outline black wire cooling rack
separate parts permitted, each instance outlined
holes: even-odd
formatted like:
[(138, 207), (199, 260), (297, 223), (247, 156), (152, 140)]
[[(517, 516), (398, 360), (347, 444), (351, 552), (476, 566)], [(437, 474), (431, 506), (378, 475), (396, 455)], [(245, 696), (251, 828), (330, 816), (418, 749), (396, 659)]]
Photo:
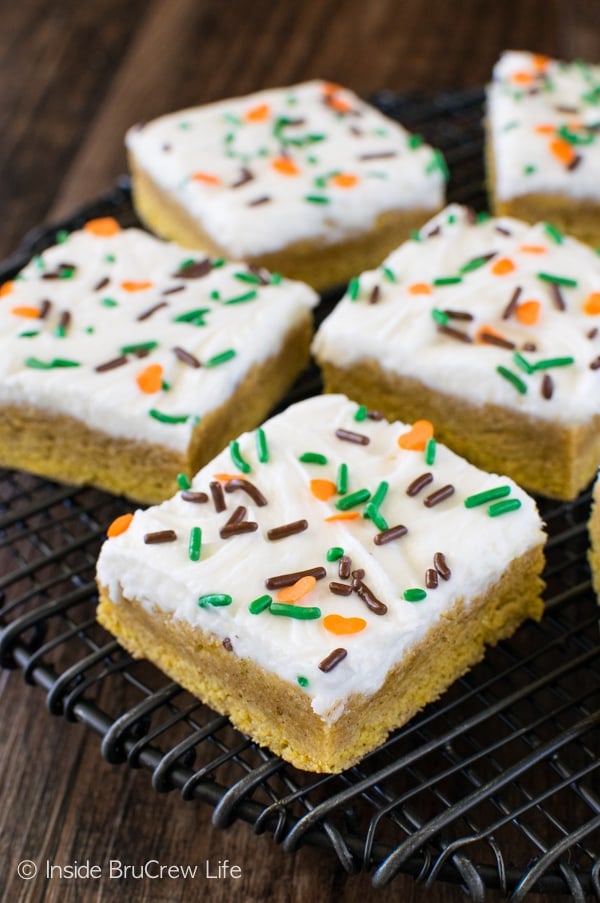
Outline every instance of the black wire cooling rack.
[[(131, 505), (94, 489), (62, 486), (19, 472), (0, 470), (0, 663), (5, 667), (21, 667), (26, 682), (44, 687), (50, 712), (87, 725), (102, 737), (102, 753), (109, 762), (149, 768), (157, 791), (178, 789), (185, 800), (199, 799), (214, 806), (213, 824), (222, 828), (239, 818), (251, 823), (256, 833), (269, 832), (290, 852), (305, 842), (330, 849), (348, 871), (371, 870), (375, 886), (382, 886), (402, 871), (430, 884), (439, 880), (459, 882), (473, 900), (484, 900), (486, 888), (499, 888), (518, 902), (530, 892), (565, 893), (577, 901), (600, 893), (600, 815), (599, 770), (600, 702), (598, 610), (587, 566), (589, 491), (572, 504), (539, 501), (548, 526), (546, 612), (541, 624), (526, 623), (513, 638), (488, 651), (485, 660), (358, 765), (335, 777), (303, 773), (262, 749), (147, 663), (133, 661), (95, 621), (95, 560), (108, 523)], [(483, 209), (482, 94), (479, 90), (424, 99), (380, 92), (375, 102), (445, 152), (451, 173), (449, 199)], [(31, 231), (18, 253), (0, 268), (0, 278), (11, 278), (32, 254), (53, 243), (61, 229), (75, 229), (92, 216), (114, 214), (124, 226), (136, 223), (126, 181), (61, 224)], [(321, 389), (315, 369), (303, 374), (285, 404)], [(334, 292), (323, 300), (319, 316), (335, 302)]]

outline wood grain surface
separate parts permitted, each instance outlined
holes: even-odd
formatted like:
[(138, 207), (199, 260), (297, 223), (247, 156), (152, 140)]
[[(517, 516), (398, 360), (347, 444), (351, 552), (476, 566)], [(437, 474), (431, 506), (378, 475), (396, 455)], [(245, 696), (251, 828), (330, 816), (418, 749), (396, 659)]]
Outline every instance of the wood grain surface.
[[(190, 105), (317, 76), (346, 84), (364, 96), (377, 89), (432, 92), (484, 85), (497, 56), (504, 48), (524, 48), (556, 56), (600, 59), (600, 33), (597, 1), (555, 3), (550, 0), (454, 0), (403, 0), (307, 0), (303, 3), (230, 0), (35, 0), (0, 0), (0, 256), (13, 252), (28, 229), (72, 212), (110, 186), (125, 169), (122, 134), (132, 123)], [(101, 757), (98, 736), (81, 726), (47, 714), (42, 690), (25, 686), (20, 672), (0, 672), (0, 898), (7, 901), (169, 901), (349, 901), (456, 903), (467, 898), (458, 886), (438, 883), (427, 890), (406, 875), (379, 891), (372, 888), (369, 875), (347, 876), (332, 853), (305, 847), (292, 856), (279, 848), (270, 835), (255, 836), (248, 824), (236, 823), (225, 832), (211, 827), (211, 808), (197, 803), (184, 803), (177, 793), (158, 794), (146, 771), (108, 765)], [(241, 878), (108, 878), (105, 865), (111, 859), (137, 865), (155, 859), (164, 864), (206, 865), (214, 872), (224, 859), (240, 867)], [(46, 863), (74, 863), (104, 864), (102, 879), (44, 879)], [(17, 877), (16, 865), (23, 858), (35, 861), (43, 873), (28, 882)], [(489, 892), (489, 901), (501, 900), (500, 894)]]

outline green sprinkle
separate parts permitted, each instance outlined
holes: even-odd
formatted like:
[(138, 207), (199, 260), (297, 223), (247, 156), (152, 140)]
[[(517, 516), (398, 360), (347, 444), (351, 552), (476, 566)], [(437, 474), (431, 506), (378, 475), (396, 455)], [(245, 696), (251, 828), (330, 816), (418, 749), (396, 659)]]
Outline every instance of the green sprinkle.
[(79, 367), (80, 363), (75, 361), (57, 358), (53, 359), (49, 362), (44, 362), (34, 357), (30, 357), (25, 360), (25, 366), (35, 369), (44, 369), (42, 370), (60, 368)]
[(256, 290), (252, 290), (246, 293), (226, 300), (222, 303), (230, 305), (247, 302), (255, 299), (258, 294)]
[(347, 492), (348, 486), (348, 465), (345, 463), (341, 463), (338, 468), (337, 477), (336, 487), (338, 494), (343, 495)]
[(283, 278), (281, 274), (277, 272), (272, 272), (274, 273), (271, 273), (270, 283), (273, 285), (279, 285), (282, 281)]
[(361, 504), (369, 500), (371, 496), (370, 490), (363, 488), (352, 493), (338, 500), (335, 505), (338, 510), (344, 511)]
[(373, 521), (374, 525), (381, 531), (387, 530), (389, 526), (387, 522), (383, 517), (377, 507), (372, 504), (370, 501), (365, 507), (364, 517)]
[(211, 261), (211, 265), (213, 269), (221, 268), (221, 267), (225, 265), (227, 259), (223, 258), (216, 258), (212, 260)]
[(450, 224), (450, 225), (455, 223), (456, 221), (456, 216), (453, 214), (449, 214), (447, 217), (447, 223)]
[(435, 462), (437, 446), (436, 440), (434, 438), (430, 438), (427, 442), (425, 447), (425, 451), (424, 458), (426, 464), (430, 466), (434, 464)]
[(493, 501), (497, 499), (503, 498), (509, 495), (511, 490), (510, 485), (504, 485), (475, 494), (468, 497), (463, 501), (466, 508), (473, 508), (485, 504), (489, 501)]
[(181, 472), (177, 474), (177, 484), (181, 490), (189, 490), (191, 487), (191, 483), (189, 478), (186, 473)]
[(411, 230), (410, 235), (410, 237), (413, 241), (417, 242), (421, 242), (421, 235), (419, 230)]
[(314, 165), (318, 163), (319, 162), (318, 158), (313, 155), (309, 155), (306, 159), (309, 164)]
[(534, 370), (544, 370), (556, 367), (568, 366), (575, 363), (575, 359), (572, 357), (557, 357), (555, 358), (546, 359), (539, 361), (533, 365)]
[(190, 323), (196, 326), (202, 326), (206, 325), (204, 321), (204, 316), (211, 311), (209, 308), (202, 308), (185, 312), (173, 318), (173, 322), (181, 322)]
[(215, 289), (213, 289), (210, 293), (210, 298), (213, 300), (218, 301), (221, 299), (221, 295), (219, 290)]
[(164, 380), (162, 380), (161, 383), (161, 389), (164, 391), (170, 391), (172, 387), (171, 384)]
[(535, 369), (534, 365), (530, 364), (525, 358), (525, 357), (518, 352), (514, 352), (513, 357), (514, 362), (521, 370), (529, 375), (533, 373)]
[(595, 136), (593, 132), (577, 132), (570, 129), (564, 124), (557, 129), (557, 135), (573, 145), (586, 145), (595, 142)]
[(40, 255), (36, 255), (33, 259), (34, 264), (37, 269), (44, 270), (45, 268), (45, 263), (43, 259)]
[(519, 509), (521, 506), (521, 500), (514, 498), (516, 499), (509, 499), (491, 504), (488, 511), (489, 516), (494, 517), (502, 515), (511, 511)]
[(564, 239), (562, 233), (554, 226), (550, 223), (544, 223), (544, 230), (548, 237), (557, 244), (562, 244)]
[(452, 276), (448, 277), (439, 277), (433, 280), (432, 284), (439, 287), (451, 285), (458, 284), (462, 282), (462, 278), (459, 276)]
[(434, 307), (431, 311), (431, 315), (434, 321), (440, 325), (444, 326), (448, 324), (450, 318), (448, 314)]
[(304, 199), (306, 202), (318, 204), (327, 204), (331, 201), (328, 197), (319, 195), (305, 195)]
[(309, 680), (305, 676), (299, 675), (297, 677), (297, 682), (300, 686), (304, 688), (308, 686), (309, 684)]
[(389, 483), (386, 481), (381, 481), (378, 486), (371, 500), (371, 504), (378, 509), (383, 502), (387, 494), (389, 487)]
[(106, 307), (111, 308), (118, 306), (118, 302), (115, 300), (109, 297), (105, 297), (101, 299), (101, 304)]
[(418, 134), (409, 134), (407, 141), (407, 145), (409, 149), (414, 150), (418, 148), (423, 144), (424, 140), (422, 135)]
[(513, 129), (519, 125), (519, 121), (517, 120), (512, 120), (507, 123), (502, 127), (502, 131), (504, 132), (509, 131)]
[(327, 550), (326, 557), (327, 561), (332, 562), (339, 560), (344, 554), (344, 549), (341, 547), (331, 547)]
[(381, 268), (385, 277), (389, 282), (396, 283), (397, 281), (396, 275), (394, 273), (389, 267), (385, 266)]
[(239, 447), (239, 442), (236, 440), (232, 440), (229, 445), (229, 449), (232, 460), (235, 466), (244, 473), (248, 473), (251, 472), (251, 466), (242, 456)]
[(489, 259), (485, 256), (475, 258), (469, 261), (460, 268), (459, 272), (462, 274), (468, 273), (478, 269), (485, 265)]
[(226, 362), (230, 360), (236, 356), (236, 351), (233, 349), (229, 349), (216, 355), (205, 361), (204, 366), (209, 368), (215, 366), (219, 365)]
[(491, 218), (491, 214), (486, 211), (481, 211), (477, 214), (476, 219), (477, 223), (482, 224), (486, 222)]
[(201, 554), (202, 532), (200, 527), (195, 526), (191, 528), (189, 537), (188, 552), (190, 560), (195, 561), (200, 560)]
[(33, 331), (27, 331), (20, 333), (18, 337), (30, 338), (39, 335), (39, 331), (35, 330), (31, 330)]
[(523, 167), (523, 174), (528, 175), (534, 174), (537, 170), (537, 167), (533, 164), (528, 164)]
[(303, 463), (309, 463), (321, 465), (325, 465), (329, 462), (326, 456), (320, 453), (312, 452), (304, 452), (298, 459)]
[(187, 422), (189, 415), (169, 415), (161, 412), (156, 409), (149, 409), (149, 415), (160, 422), (173, 425)]
[(260, 463), (267, 463), (269, 460), (269, 452), (265, 432), (261, 427), (256, 430), (256, 438), (257, 456)]
[(206, 608), (208, 605), (218, 607), (232, 605), (232, 597), (227, 594), (206, 594), (199, 597), (197, 603), (199, 607)]
[(362, 422), (367, 418), (368, 414), (368, 408), (364, 405), (360, 405), (357, 409), (354, 415), (353, 419), (357, 422)]
[(267, 594), (255, 598), (249, 605), (248, 609), (251, 614), (257, 615), (269, 608), (272, 602), (272, 597)]
[(448, 182), (449, 176), (449, 171), (444, 157), (438, 149), (433, 149), (433, 156), (431, 161), (426, 168), (426, 173), (430, 174), (438, 170), (442, 173), (444, 180)]
[(272, 615), (283, 616), (301, 620), (311, 620), (321, 618), (321, 610), (317, 607), (304, 607), (293, 604), (277, 603), (273, 602), (270, 606), (269, 610)]
[(178, 124), (178, 128), (182, 130), (188, 130), (191, 126), (189, 122), (187, 121), (182, 121)]
[(108, 263), (112, 263), (116, 262), (116, 256), (113, 254), (106, 254), (104, 260)]
[(65, 229), (61, 229), (57, 231), (55, 240), (57, 244), (62, 244), (67, 241), (69, 235), (69, 231)]
[(134, 354), (141, 351), (144, 352), (148, 352), (157, 348), (159, 343), (156, 341), (149, 341), (149, 342), (127, 345), (121, 347), (120, 350), (121, 355)]
[(519, 376), (501, 365), (496, 368), (497, 372), (514, 386), (520, 394), (525, 394), (527, 391), (527, 385), (521, 380)]
[(403, 594), (404, 599), (409, 602), (416, 602), (421, 601), (426, 598), (427, 594), (426, 591), (420, 588), (410, 588), (405, 590)]
[(240, 281), (252, 284), (256, 284), (260, 285), (261, 281), (259, 277), (255, 274), (251, 273), (240, 272), (234, 274), (234, 278), (238, 279)]
[(93, 326), (89, 326), (85, 328), (85, 332), (88, 334), (93, 334), (95, 333), (95, 329)]
[(561, 276), (542, 272), (537, 273), (537, 275), (540, 279), (546, 282), (553, 283), (567, 287), (577, 287), (578, 283), (577, 281), (571, 278)]
[(68, 279), (72, 278), (75, 272), (75, 267), (64, 267), (60, 269), (59, 277), (62, 279)]
[(348, 295), (350, 300), (354, 301), (358, 298), (360, 290), (360, 283), (358, 277), (352, 277), (348, 285)]

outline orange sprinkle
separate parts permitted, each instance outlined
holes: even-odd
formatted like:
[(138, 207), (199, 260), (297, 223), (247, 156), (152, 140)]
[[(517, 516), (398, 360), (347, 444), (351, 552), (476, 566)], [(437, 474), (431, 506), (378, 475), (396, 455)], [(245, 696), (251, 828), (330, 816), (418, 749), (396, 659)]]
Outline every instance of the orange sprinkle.
[(150, 364), (138, 373), (136, 377), (136, 381), (141, 391), (147, 394), (153, 394), (161, 390), (162, 386), (163, 367), (159, 364)]
[(334, 495), (337, 491), (336, 485), (331, 481), (323, 479), (312, 479), (310, 482), (310, 487), (311, 491), (316, 498), (322, 501), (326, 501)]
[(14, 285), (14, 281), (6, 281), (0, 288), (0, 297), (6, 296), (12, 292)]
[(535, 126), (534, 131), (535, 133), (543, 135), (551, 135), (556, 133), (556, 127), (550, 124), (540, 124)]
[(322, 89), (323, 93), (326, 97), (336, 93), (342, 88), (339, 84), (330, 81), (326, 81), (322, 83)]
[(408, 291), (410, 294), (417, 295), (423, 294), (428, 295), (432, 293), (431, 287), (426, 283), (414, 283), (408, 287)]
[(17, 316), (25, 317), (35, 319), (39, 318), (40, 311), (38, 307), (30, 306), (16, 306), (11, 309), (11, 313)]
[(515, 312), (515, 314), (519, 322), (524, 325), (533, 325), (538, 322), (541, 308), (540, 302), (535, 300), (530, 300), (520, 303)]
[(485, 342), (485, 339), (482, 339), (482, 333), (485, 333), (489, 335), (493, 336), (498, 339), (506, 340), (505, 336), (497, 330), (487, 324), (483, 324), (477, 331), (476, 336), (476, 340), (480, 342)]
[(355, 186), (359, 181), (357, 176), (351, 173), (338, 173), (337, 175), (333, 176), (331, 180), (334, 185), (339, 188), (350, 188)]
[(366, 628), (367, 624), (365, 619), (358, 617), (347, 617), (337, 614), (331, 614), (324, 617), (323, 624), (326, 630), (336, 635), (345, 635), (357, 633)]
[(150, 281), (124, 281), (120, 284), (124, 291), (131, 292), (135, 292), (139, 291), (146, 290), (152, 287), (153, 283)]
[(328, 105), (334, 110), (338, 112), (348, 112), (351, 110), (351, 106), (349, 102), (343, 98), (335, 95), (330, 95), (327, 99)]
[(548, 66), (550, 59), (548, 56), (541, 54), (533, 54), (533, 63), (536, 69), (540, 72), (544, 72)]
[(310, 592), (315, 586), (317, 581), (315, 577), (311, 575), (307, 575), (300, 578), (292, 585), (281, 589), (277, 595), (277, 600), (284, 603), (293, 604), (297, 602)]
[(197, 171), (190, 176), (192, 180), (200, 182), (211, 185), (219, 185), (221, 182), (220, 178), (216, 175), (200, 171)]
[(246, 479), (244, 474), (217, 473), (213, 475), (215, 480), (222, 482), (228, 482), (235, 479)]
[(566, 166), (572, 164), (576, 157), (576, 153), (571, 144), (563, 138), (556, 138), (549, 142), (549, 150), (557, 160)]
[(249, 122), (258, 122), (266, 120), (270, 114), (270, 105), (264, 103), (251, 108), (245, 112), (244, 119)]
[(519, 251), (523, 253), (536, 254), (542, 254), (547, 252), (547, 247), (540, 245), (529, 245), (525, 244), (519, 246)]
[(107, 237), (115, 235), (121, 230), (118, 222), (112, 217), (101, 217), (90, 220), (85, 224), (84, 228), (86, 232), (97, 237)]
[(583, 312), (588, 315), (596, 315), (600, 314), (600, 292), (592, 292), (587, 297), (583, 305)]
[(513, 262), (508, 258), (504, 257), (499, 259), (492, 265), (491, 270), (492, 274), (500, 276), (505, 275), (515, 270), (515, 266)]
[(297, 176), (300, 171), (297, 165), (290, 158), (282, 156), (274, 159), (271, 164), (272, 166), (279, 174), (289, 176)]
[(532, 83), (534, 79), (534, 75), (530, 72), (526, 71), (518, 71), (511, 74), (511, 79), (515, 84), (524, 85), (528, 85)]
[(133, 513), (126, 513), (116, 518), (109, 526), (107, 530), (107, 538), (113, 538), (125, 532), (129, 527), (133, 518)]
[(351, 520), (357, 519), (359, 517), (359, 513), (355, 511), (348, 511), (335, 514), (325, 518), (325, 522), (329, 522)]
[(409, 450), (423, 451), (427, 443), (434, 435), (434, 428), (432, 423), (427, 420), (419, 420), (414, 423), (409, 431), (401, 435), (398, 439), (398, 445), (402, 448)]

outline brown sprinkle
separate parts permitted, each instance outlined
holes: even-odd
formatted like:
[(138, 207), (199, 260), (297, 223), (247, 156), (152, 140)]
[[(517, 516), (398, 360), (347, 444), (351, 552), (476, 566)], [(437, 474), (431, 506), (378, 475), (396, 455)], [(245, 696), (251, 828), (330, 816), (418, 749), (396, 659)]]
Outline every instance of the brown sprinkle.
[(192, 354), (179, 346), (173, 347), (173, 352), (178, 359), (183, 363), (193, 368), (199, 368), (202, 366), (200, 361)]
[(177, 272), (173, 274), (175, 278), (190, 279), (202, 278), (210, 273), (212, 269), (212, 264), (209, 258), (204, 258), (204, 259), (180, 268)]
[(397, 156), (397, 151), (383, 151), (381, 152), (373, 152), (361, 154), (358, 159), (363, 160), (367, 160), (388, 159), (393, 158)]
[(427, 472), (422, 474), (410, 483), (405, 493), (411, 497), (416, 495), (426, 486), (432, 482), (434, 478), (432, 472)]
[(69, 310), (65, 310), (61, 312), (58, 324), (59, 329), (67, 330), (71, 322), (71, 314)]
[(255, 503), (260, 507), (267, 505), (267, 500), (257, 487), (251, 482), (245, 479), (235, 478), (228, 481), (225, 485), (225, 490), (227, 493), (231, 493), (239, 489), (245, 491)]
[(159, 531), (144, 534), (144, 543), (149, 544), (157, 544), (175, 541), (177, 539), (177, 535), (175, 531), (171, 529)]
[(95, 372), (106, 372), (121, 366), (127, 363), (127, 357), (123, 355), (118, 357), (117, 357), (95, 367)]
[(381, 421), (385, 418), (382, 412), (375, 410), (368, 410), (367, 415), (368, 419), (375, 421)]
[(559, 311), (565, 311), (567, 308), (564, 298), (559, 285), (553, 282), (549, 286), (549, 291), (555, 306)]
[(374, 614), (381, 616), (385, 615), (388, 610), (387, 606), (377, 598), (369, 587), (360, 579), (354, 578), (351, 585), (353, 589), (359, 597)]
[(94, 287), (94, 291), (99, 291), (104, 288), (108, 285), (110, 281), (109, 277), (105, 276), (97, 282), (97, 283)]
[(496, 225), (495, 228), (498, 233), (507, 236), (511, 236), (512, 232), (506, 228), (498, 225)]
[(164, 307), (168, 307), (167, 302), (161, 301), (139, 314), (136, 318), (137, 321), (143, 321), (151, 317), (155, 312)]
[(346, 596), (350, 595), (353, 591), (352, 585), (335, 581), (331, 581), (329, 584), (329, 589), (331, 593), (337, 595)]
[(441, 333), (457, 340), (467, 343), (472, 343), (471, 337), (467, 334), (461, 331), (447, 325), (438, 325), (437, 330)]
[(352, 571), (351, 574), (352, 577), (357, 580), (361, 580), (364, 578), (365, 574), (365, 570), (363, 568), (359, 568)]
[(590, 369), (595, 370), (600, 369), (600, 356), (598, 356), (592, 361), (590, 365)]
[(424, 237), (428, 239), (436, 236), (440, 234), (441, 230), (440, 225), (436, 225), (436, 226), (429, 231), (429, 232), (424, 235)]
[(224, 526), (227, 527), (238, 524), (244, 521), (246, 517), (247, 513), (247, 509), (243, 506), (238, 506), (234, 511), (226, 522)]
[(222, 487), (218, 481), (211, 481), (209, 486), (216, 512), (223, 512), (226, 508), (226, 504)]
[(184, 285), (179, 285), (164, 290), (160, 293), (165, 296), (166, 296), (181, 292), (185, 290), (186, 286)]
[(340, 647), (335, 649), (318, 664), (318, 669), (326, 673), (332, 671), (347, 655), (347, 649)]
[(454, 310), (446, 309), (442, 312), (445, 313), (449, 318), (464, 321), (472, 321), (474, 318), (470, 312), (466, 311), (460, 311)]
[(573, 171), (581, 164), (582, 160), (581, 155), (576, 155), (566, 167), (568, 171)]
[(525, 342), (523, 346), (523, 350), (525, 351), (534, 352), (537, 350), (537, 346), (532, 342)]
[(438, 584), (438, 572), (434, 568), (430, 568), (426, 570), (425, 577), (425, 585), (427, 589), (433, 589), (437, 588)]
[(504, 310), (502, 315), (502, 319), (509, 319), (516, 309), (520, 297), (522, 293), (522, 286), (517, 286), (514, 290), (508, 303)]
[(267, 195), (263, 195), (253, 200), (247, 202), (247, 206), (253, 207), (261, 205), (270, 202), (271, 198)]
[(226, 651), (231, 652), (233, 651), (233, 646), (230, 637), (229, 638), (228, 636), (223, 639), (222, 644)]
[(444, 554), (440, 552), (436, 552), (433, 557), (434, 568), (441, 578), (446, 581), (450, 579), (451, 575), (451, 571), (447, 564)]
[(303, 519), (273, 528), (267, 531), (267, 536), (269, 540), (274, 541), (302, 532), (308, 528), (308, 522), (306, 519)]
[(367, 445), (371, 442), (368, 436), (340, 428), (336, 430), (335, 434), (337, 438), (357, 444), (363, 445)]
[(433, 507), (451, 496), (455, 492), (455, 488), (452, 484), (447, 484), (424, 499), (424, 505), (429, 508)]
[(43, 299), (40, 305), (39, 314), (39, 319), (45, 319), (48, 315), (50, 311), (52, 306), (52, 302), (48, 299)]
[(265, 580), (265, 584), (268, 589), (276, 589), (291, 586), (304, 576), (312, 576), (318, 580), (326, 577), (326, 570), (323, 566), (318, 566), (313, 568), (309, 568), (301, 571), (269, 577)]
[(223, 526), (219, 531), (221, 538), (226, 539), (232, 536), (256, 531), (258, 528), (257, 522), (243, 521), (242, 522)]
[(511, 350), (515, 348), (515, 343), (500, 336), (497, 336), (482, 329), (479, 333), (479, 337), (482, 342)]
[(598, 334), (598, 329), (599, 328), (595, 327), (591, 329), (590, 329), (586, 336), (590, 340), (595, 338)]
[(369, 304), (376, 304), (379, 300), (381, 295), (381, 291), (379, 285), (375, 285), (372, 290), (369, 296)]
[(381, 532), (374, 536), (374, 543), (377, 545), (382, 545), (402, 537), (407, 534), (408, 531), (405, 525), (397, 525)]
[(552, 397), (554, 389), (554, 384), (551, 376), (547, 373), (545, 373), (542, 380), (540, 389), (542, 397), (547, 400), (550, 400)]
[(246, 167), (242, 167), (241, 169), (239, 178), (235, 182), (231, 184), (231, 189), (236, 189), (248, 183), (254, 179), (254, 176), (250, 169)]
[(181, 499), (188, 502), (197, 503), (204, 503), (208, 501), (209, 497), (207, 493), (203, 492), (198, 492), (189, 490), (185, 490), (180, 493)]
[(344, 555), (339, 559), (338, 570), (338, 574), (341, 579), (348, 579), (350, 575), (351, 571), (351, 561), (350, 556)]

